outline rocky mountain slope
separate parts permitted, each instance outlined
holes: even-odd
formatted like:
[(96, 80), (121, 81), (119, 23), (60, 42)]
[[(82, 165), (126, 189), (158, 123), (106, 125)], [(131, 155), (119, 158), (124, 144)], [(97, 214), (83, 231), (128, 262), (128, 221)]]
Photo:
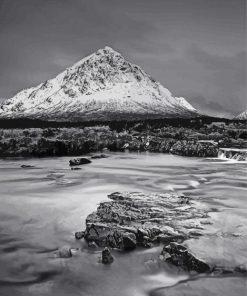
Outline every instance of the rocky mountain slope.
[(47, 81), (35, 87), (23, 90), (0, 105), (0, 118), (37, 118), (49, 120), (68, 121), (109, 120), (173, 117), (194, 117), (198, 115), (196, 109), (183, 98), (173, 97), (169, 90), (165, 88), (158, 82), (145, 73), (141, 68), (126, 61), (123, 56), (109, 47), (105, 47), (78, 62), (54, 78)]
[(247, 110), (245, 110), (245, 111), (241, 113), (237, 116), (233, 119), (243, 120), (247, 120)]

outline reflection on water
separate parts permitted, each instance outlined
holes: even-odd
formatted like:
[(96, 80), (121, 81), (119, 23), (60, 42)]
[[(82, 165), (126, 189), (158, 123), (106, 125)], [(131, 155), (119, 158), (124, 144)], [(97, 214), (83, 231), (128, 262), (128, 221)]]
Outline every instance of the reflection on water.
[[(0, 220), (0, 295), (90, 295), (94, 296), (153, 295), (178, 295), (184, 288), (182, 281), (192, 280), (188, 276), (153, 260), (160, 251), (160, 247), (149, 250), (139, 250), (129, 253), (113, 252), (116, 259), (110, 267), (98, 263), (99, 251), (88, 250), (84, 242), (74, 241), (74, 232), (83, 229), (86, 216), (95, 209), (98, 203), (107, 198), (107, 194), (116, 191), (134, 191), (155, 192), (178, 191), (191, 196), (203, 207), (215, 208), (211, 216), (213, 224), (205, 226), (204, 236), (199, 239), (187, 241), (187, 245), (197, 254), (208, 261), (227, 266), (234, 266), (238, 264), (246, 264), (246, 230), (247, 226), (246, 207), (246, 177), (247, 167), (246, 163), (238, 163), (209, 159), (188, 158), (162, 154), (112, 153), (109, 158), (95, 160), (89, 165), (82, 166), (82, 170), (71, 171), (68, 165), (69, 158), (21, 159), (0, 160)], [(54, 259), (54, 250), (65, 245), (81, 249), (78, 254), (70, 259)], [(238, 291), (246, 292), (246, 281), (242, 278), (220, 279), (233, 288), (236, 284)], [(200, 284), (191, 284), (196, 291), (200, 294)], [(19, 168), (23, 164), (35, 165), (33, 168)], [(225, 290), (224, 295), (232, 296), (230, 288)], [(218, 282), (213, 287), (221, 294)]]

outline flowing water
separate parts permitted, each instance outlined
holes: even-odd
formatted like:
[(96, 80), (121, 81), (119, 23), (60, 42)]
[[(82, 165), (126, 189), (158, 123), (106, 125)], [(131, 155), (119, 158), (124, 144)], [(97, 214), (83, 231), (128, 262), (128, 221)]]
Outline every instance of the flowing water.
[[(84, 229), (86, 216), (96, 208), (99, 202), (107, 199), (107, 194), (116, 191), (166, 192), (177, 191), (189, 195), (204, 207), (213, 210), (210, 214), (212, 225), (205, 225), (204, 236), (186, 242), (189, 247), (201, 258), (222, 266), (246, 265), (247, 244), (246, 237), (247, 224), (246, 209), (247, 190), (246, 185), (247, 162), (223, 161), (219, 159), (202, 159), (181, 157), (164, 154), (139, 153), (111, 153), (109, 158), (94, 160), (91, 164), (82, 166), (81, 170), (69, 170), (68, 157), (35, 159), (10, 159), (0, 160), (0, 296), (31, 295), (107, 296), (180, 295), (182, 290), (185, 295), (246, 295), (246, 278), (233, 276), (217, 278), (189, 276), (185, 273), (155, 261), (162, 247), (155, 247), (147, 250), (139, 249), (129, 253), (113, 252), (115, 259), (113, 265), (105, 266), (99, 263), (100, 251), (88, 249), (85, 242), (74, 240), (74, 232)], [(59, 248), (66, 245), (80, 250), (72, 258), (66, 259), (56, 258), (53, 253)], [(20, 168), (22, 164), (35, 166), (32, 168)]]

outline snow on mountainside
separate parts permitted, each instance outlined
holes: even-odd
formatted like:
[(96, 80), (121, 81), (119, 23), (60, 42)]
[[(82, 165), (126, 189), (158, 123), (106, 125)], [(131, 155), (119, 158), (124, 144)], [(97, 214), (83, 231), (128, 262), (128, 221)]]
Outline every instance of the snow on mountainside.
[(245, 110), (245, 111), (235, 117), (234, 119), (243, 120), (247, 120), (247, 110)]
[(98, 120), (109, 120), (149, 118), (172, 117), (194, 117), (198, 114), (195, 108), (191, 105), (183, 98), (173, 97), (169, 90), (165, 88), (159, 83), (145, 73), (141, 68), (126, 61), (121, 54), (108, 47), (105, 47), (78, 62), (54, 78), (47, 81), (35, 87), (23, 90), (0, 105), (0, 118), (37, 118), (51, 120), (69, 121)]

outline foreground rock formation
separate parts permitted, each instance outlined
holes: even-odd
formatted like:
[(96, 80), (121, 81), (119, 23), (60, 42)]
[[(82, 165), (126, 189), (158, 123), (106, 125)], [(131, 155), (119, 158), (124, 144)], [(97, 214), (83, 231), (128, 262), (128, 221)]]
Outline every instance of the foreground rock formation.
[(157, 194), (129, 193), (123, 193), (115, 192), (108, 196), (110, 201), (100, 203), (96, 211), (89, 215), (86, 220), (86, 229), (84, 233), (84, 237), (88, 242), (93, 241), (100, 247), (108, 247), (126, 250), (131, 250), (138, 246), (145, 247), (149, 247), (156, 243), (168, 243), (172, 241), (179, 241), (181, 242), (190, 237), (197, 237), (204, 226), (200, 222), (208, 217), (206, 212), (196, 208), (191, 200), (187, 197), (177, 194)]
[[(166, 246), (162, 253), (163, 259), (171, 262), (176, 265), (180, 265), (186, 269), (201, 272), (210, 270), (209, 267), (198, 259), (194, 258), (190, 253), (186, 252), (185, 247), (178, 245), (172, 245), (171, 242), (177, 242), (181, 243), (186, 239), (202, 235), (203, 225), (209, 222), (207, 212), (196, 207), (194, 202), (190, 198), (183, 195), (175, 194), (145, 194), (136, 192), (128, 193), (123, 193), (115, 192), (108, 196), (110, 200), (99, 204), (97, 211), (89, 215), (86, 220), (86, 228), (84, 232), (78, 232), (74, 235), (78, 240), (84, 237), (88, 244), (94, 243), (99, 247), (107, 248), (102, 252), (102, 263), (104, 258), (111, 258), (108, 248), (114, 248), (126, 251), (132, 250), (138, 247), (150, 248), (155, 244), (161, 243)], [(111, 263), (111, 260), (105, 260), (105, 263)], [(183, 250), (183, 256), (181, 255)]]
[(216, 275), (229, 274), (246, 274), (245, 268), (238, 267), (232, 268), (219, 267), (211, 265), (192, 254), (183, 243), (186, 239), (202, 237), (205, 225), (210, 223), (208, 212), (200, 207), (197, 202), (183, 195), (174, 193), (160, 194), (146, 194), (137, 192), (125, 193), (116, 192), (109, 195), (109, 201), (101, 202), (97, 210), (89, 215), (86, 220), (86, 230), (75, 233), (75, 239), (85, 239), (89, 246), (104, 248), (102, 252), (101, 262), (108, 265), (114, 261), (110, 249), (119, 249), (123, 251), (130, 251), (138, 247), (149, 248), (160, 243), (164, 245), (163, 249), (158, 260), (162, 260), (183, 270), (188, 272), (205, 273), (211, 273)]

